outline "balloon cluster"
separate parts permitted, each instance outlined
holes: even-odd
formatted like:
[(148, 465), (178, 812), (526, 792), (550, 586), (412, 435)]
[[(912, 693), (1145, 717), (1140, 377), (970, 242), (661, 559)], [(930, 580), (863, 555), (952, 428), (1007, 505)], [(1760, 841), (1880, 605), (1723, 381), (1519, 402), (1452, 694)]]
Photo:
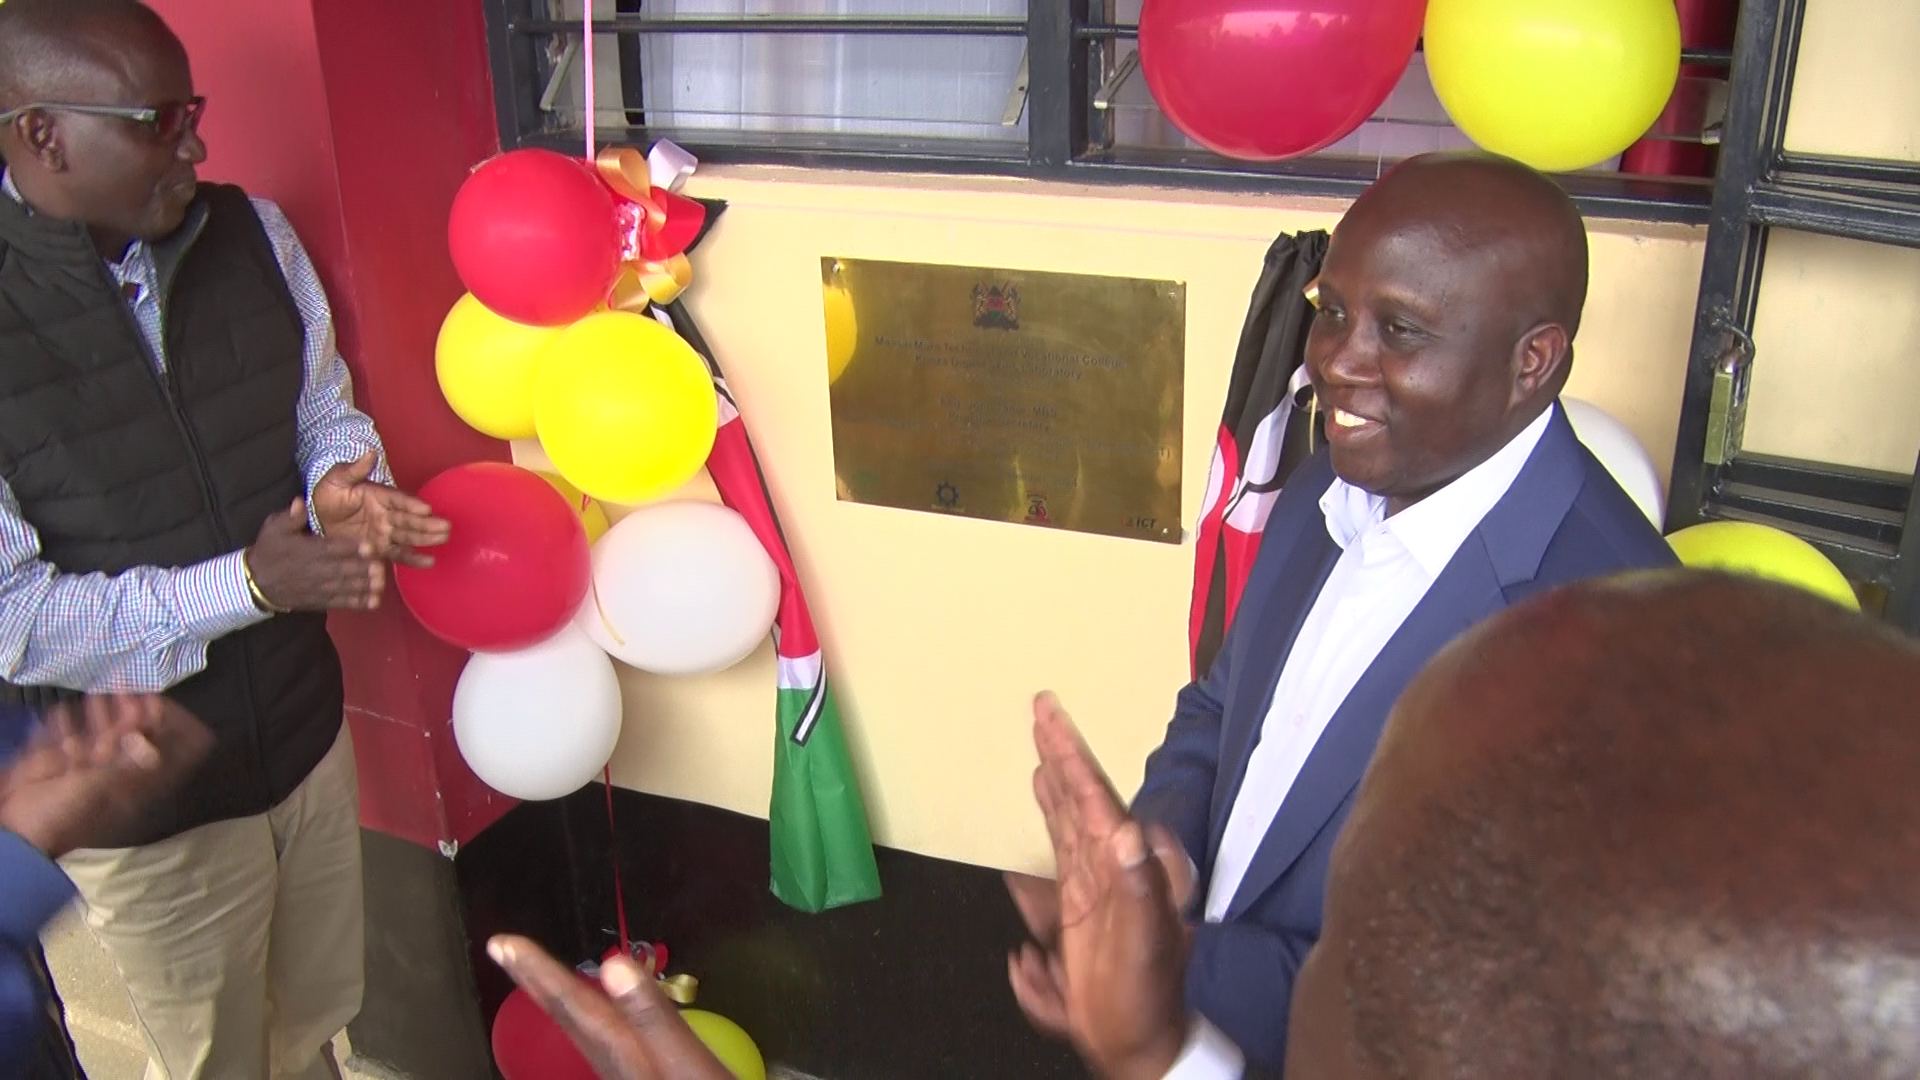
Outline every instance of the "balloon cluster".
[(1573, 170), (1604, 162), (1637, 141), (1662, 114), (1678, 78), (1681, 40), (1674, 0), (1235, 0), (1146, 0), (1139, 21), (1139, 59), (1150, 90), (1165, 115), (1190, 138), (1222, 155), (1247, 160), (1275, 160), (1316, 153), (1354, 131), (1388, 99), (1421, 42), (1435, 92), (1453, 122), (1479, 146), (1547, 171)]
[[(674, 190), (696, 163), (680, 148), (662, 141), (648, 154), (609, 148), (590, 162), (539, 149), (509, 151), (476, 167), (456, 197), (448, 228), (453, 263), (468, 291), (446, 316), (436, 348), (437, 381), (456, 414), (479, 431), (503, 439), (537, 437), (558, 476), (492, 462), (458, 465), (431, 479), (419, 492), (453, 527), (430, 568), (397, 567), (395, 584), (405, 604), (430, 632), (473, 653), (458, 682), (452, 707), (455, 742), (477, 776), (504, 794), (523, 799), (556, 799), (582, 787), (604, 768), (619, 734), (623, 703), (612, 657), (660, 674), (699, 674), (729, 667), (756, 649), (773, 622), (780, 592), (779, 574), (743, 518), (717, 503), (666, 500), (700, 471), (715, 441), (720, 409), (705, 359), (651, 311), (675, 299), (692, 279), (686, 252), (704, 226), (706, 207)], [(603, 503), (637, 508), (611, 525)]]

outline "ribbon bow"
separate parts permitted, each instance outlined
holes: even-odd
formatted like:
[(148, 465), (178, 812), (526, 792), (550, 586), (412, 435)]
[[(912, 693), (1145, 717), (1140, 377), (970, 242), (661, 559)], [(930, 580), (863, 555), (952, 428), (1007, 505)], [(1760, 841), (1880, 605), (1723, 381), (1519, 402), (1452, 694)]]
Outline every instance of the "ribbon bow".
[[(641, 967), (645, 974), (654, 978), (663, 994), (678, 1005), (687, 1006), (694, 1004), (699, 984), (695, 977), (686, 973), (669, 976), (663, 973), (669, 959), (666, 944), (633, 942), (628, 957)], [(598, 962), (592, 961), (583, 962), (576, 969), (583, 975), (591, 979), (598, 977), (600, 965), (621, 953), (621, 946), (615, 945), (607, 950)]]
[(660, 140), (645, 156), (632, 147), (605, 147), (595, 155), (594, 165), (601, 179), (616, 197), (616, 222), (620, 234), (622, 268), (608, 297), (609, 308), (643, 313), (648, 304), (670, 304), (691, 283), (692, 269), (685, 252), (699, 235), (706, 218), (706, 206), (677, 192), (699, 164), (692, 154), (668, 140)]

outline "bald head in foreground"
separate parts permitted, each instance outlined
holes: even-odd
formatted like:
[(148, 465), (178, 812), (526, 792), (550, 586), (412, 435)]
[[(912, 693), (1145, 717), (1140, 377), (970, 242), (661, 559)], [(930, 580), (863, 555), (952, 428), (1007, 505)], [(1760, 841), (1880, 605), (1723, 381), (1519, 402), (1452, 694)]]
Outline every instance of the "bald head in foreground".
[(1636, 576), (1559, 592), (1506, 614), (1442, 653), (1400, 700), (1339, 847), (1329, 885), (1327, 933), (1300, 978), (1290, 1074), (1306, 1077), (1572, 1076), (1595, 1077), (1887, 1078), (1920, 1076), (1920, 746), (1913, 717), (1920, 694), (1920, 646), (1885, 627), (1794, 590), (1715, 575)]
[[(1332, 859), (1326, 932), (1300, 972), (1286, 1075), (1304, 1080), (1554, 1077), (1564, 1080), (1889, 1080), (1920, 1075), (1920, 753), (1912, 718), (1920, 693), (1920, 646), (1877, 624), (1785, 587), (1717, 575), (1663, 571), (1568, 587), (1511, 609), (1446, 648), (1410, 686), (1396, 708)], [(1064, 712), (1049, 695), (1036, 702), (1037, 792), (1054, 841), (1062, 896), (1062, 971), (1071, 1038), (1096, 1075), (1114, 1080), (1162, 1080), (1177, 1063), (1188, 1028), (1181, 991), (1186, 944), (1166, 871), (1145, 830), (1125, 813)], [(498, 939), (493, 954), (559, 1018), (609, 1079), (722, 1080), (663, 997), (622, 965), (608, 979), (618, 1005), (588, 989), (522, 939)]]

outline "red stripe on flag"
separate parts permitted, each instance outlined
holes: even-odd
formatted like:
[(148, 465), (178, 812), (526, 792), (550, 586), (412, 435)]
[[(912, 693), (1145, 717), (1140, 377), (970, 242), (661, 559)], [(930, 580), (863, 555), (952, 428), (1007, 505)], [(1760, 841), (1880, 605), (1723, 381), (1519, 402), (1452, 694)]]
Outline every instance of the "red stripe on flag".
[[(1232, 431), (1223, 425), (1218, 431), (1215, 450), (1210, 464), (1205, 503), (1197, 527), (1194, 579), (1189, 618), (1190, 665), (1196, 663), (1202, 634), (1205, 626), (1216, 559), (1219, 555), (1224, 515), (1239, 478), (1238, 454)], [(1197, 679), (1204, 673), (1195, 669), (1192, 676)]]
[(816, 632), (792, 560), (763, 483), (759, 467), (742, 421), (736, 418), (720, 427), (706, 467), (723, 502), (745, 519), (773, 561), (782, 579), (782, 592), (777, 624), (780, 631), (777, 644), (779, 655), (791, 658), (805, 657), (819, 650)]

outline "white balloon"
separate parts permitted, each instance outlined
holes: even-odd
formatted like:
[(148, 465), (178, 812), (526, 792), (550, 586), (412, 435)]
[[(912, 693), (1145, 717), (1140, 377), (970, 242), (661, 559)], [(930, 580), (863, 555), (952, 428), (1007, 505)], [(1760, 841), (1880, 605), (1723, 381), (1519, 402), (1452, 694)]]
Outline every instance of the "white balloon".
[(614, 657), (641, 670), (668, 675), (704, 674), (729, 668), (752, 653), (766, 638), (777, 612), (781, 589), (779, 572), (743, 517), (731, 509), (710, 501), (666, 501), (639, 508), (613, 525), (592, 548), (593, 585), (575, 620), (593, 641)]
[(575, 792), (599, 774), (610, 757), (620, 733), (622, 705), (617, 677), (611, 661), (576, 625), (568, 624), (546, 641), (512, 653), (474, 653), (459, 678), (453, 700), (453, 731), (460, 753), (481, 780), (502, 793), (523, 800), (550, 800)]
[(1594, 455), (1658, 529), (1663, 527), (1665, 495), (1657, 470), (1651, 458), (1629, 429), (1599, 407), (1577, 399), (1562, 398), (1561, 403), (1578, 438)]

